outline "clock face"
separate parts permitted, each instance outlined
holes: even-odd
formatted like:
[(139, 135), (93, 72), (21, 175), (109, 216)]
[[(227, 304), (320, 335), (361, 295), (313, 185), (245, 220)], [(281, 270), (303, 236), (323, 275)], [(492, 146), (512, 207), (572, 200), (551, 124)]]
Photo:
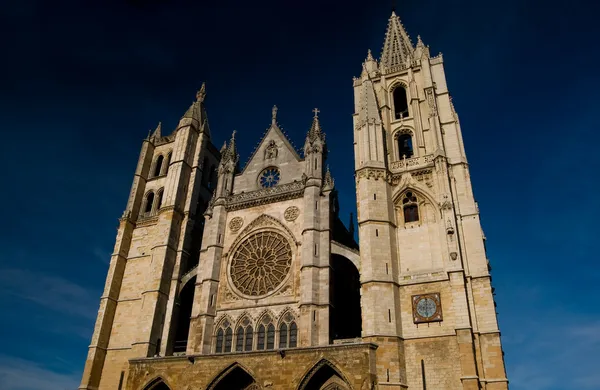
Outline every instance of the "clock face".
[(435, 301), (433, 299), (429, 298), (423, 298), (418, 301), (416, 309), (418, 314), (422, 317), (425, 318), (429, 318), (433, 316), (436, 312), (437, 310), (437, 305)]
[(416, 324), (421, 323), (439, 322), (443, 320), (440, 294), (436, 292), (437, 293), (431, 293), (412, 296), (413, 310), (413, 319)]
[(272, 167), (266, 169), (262, 171), (259, 178), (259, 182), (262, 188), (270, 188), (278, 184), (280, 180), (280, 171), (276, 168)]

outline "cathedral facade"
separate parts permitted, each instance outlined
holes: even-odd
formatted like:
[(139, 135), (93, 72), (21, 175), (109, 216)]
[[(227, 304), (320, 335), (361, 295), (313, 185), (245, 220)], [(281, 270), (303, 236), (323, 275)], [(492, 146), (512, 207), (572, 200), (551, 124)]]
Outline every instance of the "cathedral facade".
[(358, 246), (352, 221), (348, 228), (340, 221), (335, 184), (326, 164), (328, 145), (316, 108), (301, 151), (295, 150), (277, 121), (277, 107), (272, 108), (270, 126), (245, 166), (240, 166), (235, 135), (219, 149), (213, 145), (204, 102), (207, 94), (204, 85), (172, 134), (163, 135), (161, 125), (144, 140), (127, 205), (120, 223), (80, 389), (179, 390), (259, 390), (475, 389), (498, 390), (508, 388), (488, 262), (477, 204), (474, 200), (459, 121), (447, 89), (442, 55), (432, 56), (419, 37), (414, 46), (397, 16), (393, 12), (388, 23), (382, 54), (378, 61), (368, 52), (359, 77), (353, 80), (355, 109), (353, 117)]

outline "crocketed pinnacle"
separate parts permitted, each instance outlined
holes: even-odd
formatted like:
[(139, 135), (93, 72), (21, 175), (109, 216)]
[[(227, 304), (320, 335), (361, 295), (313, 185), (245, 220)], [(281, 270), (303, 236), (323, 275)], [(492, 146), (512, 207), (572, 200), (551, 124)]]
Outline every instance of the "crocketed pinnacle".
[(307, 135), (307, 141), (311, 143), (315, 142), (318, 139), (322, 141), (323, 143), (325, 140), (325, 136), (321, 128), (318, 116), (319, 111), (316, 107), (313, 111), (314, 115), (312, 124), (310, 129)]
[(230, 141), (228, 145), (225, 142), (221, 150), (221, 163), (224, 164), (230, 162), (237, 165), (239, 159), (239, 155), (237, 151), (236, 142), (235, 137), (236, 131), (234, 130)]
[(393, 11), (387, 27), (386, 34), (381, 56), (381, 66), (390, 67), (402, 64), (409, 58), (413, 50), (413, 49), (410, 39), (399, 18)]
[(324, 189), (333, 189), (334, 187), (334, 181), (331, 175), (331, 173), (328, 165), (327, 167), (323, 181), (323, 185)]

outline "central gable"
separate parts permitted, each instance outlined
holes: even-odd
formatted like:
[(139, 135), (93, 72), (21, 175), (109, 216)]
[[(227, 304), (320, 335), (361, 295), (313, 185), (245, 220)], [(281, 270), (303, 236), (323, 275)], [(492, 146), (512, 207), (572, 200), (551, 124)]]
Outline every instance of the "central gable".
[(302, 174), (304, 171), (304, 161), (299, 155), (286, 136), (281, 130), (276, 121), (276, 114), (277, 108), (273, 107), (273, 116), (271, 125), (240, 174), (236, 175), (234, 183), (233, 193), (236, 194), (243, 192), (253, 191), (262, 188), (259, 181), (259, 177), (264, 170), (268, 168), (276, 168), (279, 172), (277, 185), (285, 184), (302, 180)]

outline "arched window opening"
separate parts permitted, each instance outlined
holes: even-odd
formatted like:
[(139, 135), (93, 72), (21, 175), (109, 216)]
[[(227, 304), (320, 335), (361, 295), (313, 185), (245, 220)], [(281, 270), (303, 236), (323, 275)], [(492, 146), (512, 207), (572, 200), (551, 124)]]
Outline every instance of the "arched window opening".
[(173, 314), (176, 321), (174, 324), (176, 330), (173, 345), (173, 354), (181, 354), (186, 352), (190, 325), (192, 308), (194, 297), (196, 277), (192, 277), (185, 285), (182, 289), (179, 295), (179, 303), (176, 307), (177, 312)]
[(162, 174), (165, 175), (167, 175), (169, 168), (172, 155), (172, 153), (169, 153), (166, 158), (165, 162), (164, 163), (164, 169)]
[(253, 329), (250, 325), (246, 327), (245, 334), (245, 346), (244, 350), (247, 351), (252, 351), (253, 341)]
[(154, 194), (153, 192), (149, 192), (146, 197), (146, 203), (144, 211), (146, 213), (148, 213), (152, 211), (154, 200)]
[(156, 210), (158, 210), (160, 209), (162, 205), (163, 195), (164, 190), (162, 188), (158, 191), (157, 200), (157, 205)]
[(265, 341), (265, 329), (264, 325), (261, 324), (258, 329), (257, 349), (259, 350), (263, 350), (264, 349)]
[(225, 339), (224, 348), (224, 352), (231, 352), (232, 342), (232, 331), (230, 327), (228, 327), (225, 332)]
[(356, 267), (350, 260), (343, 256), (336, 254), (332, 254), (330, 260), (331, 267), (330, 276), (330, 286), (332, 293), (332, 306), (330, 314), (330, 326), (332, 339), (348, 339), (361, 337), (362, 323), (361, 317), (360, 294), (360, 276)]
[(233, 334), (230, 322), (226, 318), (219, 327), (216, 334), (215, 353), (222, 353), (231, 352), (232, 350)]
[(280, 327), (279, 334), (279, 348), (287, 348), (288, 342), (288, 331), (287, 324), (283, 323)]
[(288, 311), (283, 315), (281, 319), (281, 323), (279, 326), (279, 348), (293, 348), (297, 346), (297, 327), (295, 322), (295, 318), (292, 312)]
[(236, 352), (238, 352), (243, 351), (244, 343), (244, 330), (241, 326), (237, 328), (236, 343)]
[(415, 222), (419, 220), (419, 215), (418, 204), (416, 196), (411, 192), (407, 192), (404, 196), (402, 201), (403, 207), (404, 219), (404, 223)]
[(157, 159), (156, 162), (155, 166), (154, 177), (160, 176), (161, 175), (161, 171), (164, 158), (161, 154)]
[(290, 325), (289, 347), (292, 348), (298, 347), (297, 346), (297, 326), (295, 322), (292, 322)]
[(223, 329), (220, 328), (217, 332), (216, 341), (216, 348), (215, 352), (217, 353), (221, 353), (223, 350), (223, 345), (224, 333)]
[(408, 115), (408, 104), (406, 91), (403, 87), (399, 85), (393, 91), (394, 115), (394, 119), (406, 118)]
[(269, 350), (274, 349), (274, 348), (275, 328), (274, 328), (273, 324), (269, 324), (267, 330), (267, 348), (265, 349)]
[(398, 135), (397, 141), (398, 139), (399, 160), (405, 157), (408, 158), (412, 157), (414, 153), (413, 150), (412, 139), (411, 134), (406, 133)]

